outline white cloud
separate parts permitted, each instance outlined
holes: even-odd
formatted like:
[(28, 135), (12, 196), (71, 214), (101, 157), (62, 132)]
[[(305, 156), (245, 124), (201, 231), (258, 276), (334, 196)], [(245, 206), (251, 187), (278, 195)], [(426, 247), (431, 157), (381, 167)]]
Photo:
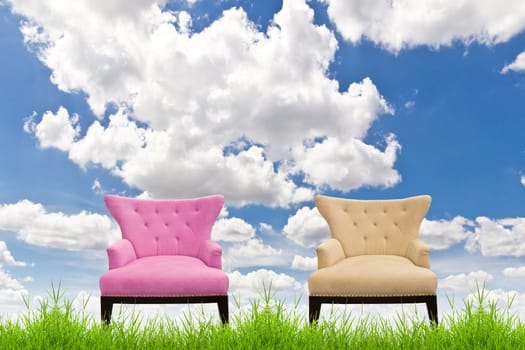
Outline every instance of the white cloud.
[(33, 119), (37, 116), (34, 114), (24, 121), (24, 130), (30, 133), (34, 133), (39, 142), (39, 146), (44, 149), (53, 147), (63, 151), (69, 150), (76, 136), (78, 136), (80, 132), (80, 126), (77, 125), (79, 118), (76, 114), (70, 116), (68, 112), (64, 107), (60, 106), (56, 114), (54, 114), (50, 111), (46, 111), (43, 115), (41, 120), (37, 125)]
[(520, 180), (522, 185), (525, 186), (525, 176), (522, 176)]
[(23, 289), (23, 287), (17, 280), (13, 278), (4, 271), (0, 269), (0, 289), (5, 289), (18, 290)]
[(316, 208), (303, 207), (297, 210), (297, 211), (293, 216), (289, 217), (287, 223), (284, 227), (283, 232), (287, 238), (304, 247), (315, 247), (324, 241), (330, 238), (330, 232), (327, 224)]
[(453, 0), (429, 0), (425, 1), (411, 0), (325, 0), (328, 4), (328, 15), (344, 38), (354, 43), (366, 38), (382, 46), (390, 51), (398, 52), (402, 49), (423, 45), (437, 48), (441, 46), (449, 46), (457, 40), (467, 45), (474, 42), (490, 46), (499, 43), (505, 42), (522, 31), (525, 27), (525, 3), (520, 0), (508, 0), (503, 6), (499, 0), (465, 0), (460, 2)]
[(23, 306), (23, 298), (28, 296), (28, 291), (24, 288), (22, 284), (11, 276), (5, 271), (0, 268), (0, 308), (2, 311), (2, 316), (6, 315), (14, 317), (17, 313), (21, 311), (21, 307)]
[(469, 238), (466, 247), (468, 251), (472, 252), (480, 250), (483, 256), (521, 256), (525, 255), (525, 218), (510, 218), (495, 220), (485, 217), (480, 217), (476, 218), (477, 225), (473, 234)]
[(272, 225), (265, 223), (260, 223), (259, 227), (262, 232), (269, 233), (274, 233)]
[[(507, 65), (503, 68), (501, 72), (504, 74), (511, 70), (517, 72), (525, 72), (525, 51), (522, 51), (516, 58), (512, 63)], [(522, 176), (522, 178), (522, 184), (524, 181)]]
[[(302, 171), (310, 184), (341, 189), (352, 189), (364, 186), (392, 186), (401, 180), (393, 168), (399, 146), (395, 138), (388, 138), (385, 152), (363, 142), (369, 128), (379, 115), (393, 111), (368, 77), (341, 90), (338, 82), (328, 77), (328, 68), (337, 48), (337, 41), (328, 27), (313, 24), (314, 13), (304, 0), (285, 0), (281, 11), (276, 14), (266, 32), (261, 32), (241, 8), (229, 9), (200, 33), (191, 32), (189, 15), (163, 10), (164, 2), (144, 1), (130, 4), (120, 1), (95, 5), (90, 0), (42, 2), (11, 0), (13, 11), (27, 19), (21, 28), (26, 44), (34, 49), (40, 59), (52, 72), (51, 78), (58, 88), (67, 92), (82, 91), (88, 96), (88, 105), (102, 119), (108, 105), (129, 106), (110, 118), (108, 126), (96, 120), (83, 136), (79, 136), (67, 149), (70, 159), (82, 167), (92, 163), (108, 169), (131, 186), (150, 193), (155, 197), (186, 197), (221, 192), (233, 205), (258, 204), (283, 207), (313, 199), (313, 189), (296, 185), (290, 176)], [(338, 168), (335, 176), (320, 173), (312, 162), (340, 145), (339, 150), (322, 165)], [(302, 145), (317, 139), (327, 140), (305, 150)], [(246, 141), (233, 152), (225, 151), (241, 139)], [(71, 120), (64, 127), (75, 127)], [(354, 174), (370, 174), (374, 176), (359, 176)]]
[(401, 177), (397, 171), (393, 169), (397, 154), (401, 147), (393, 135), (386, 139), (387, 145), (384, 152), (357, 139), (353, 139), (343, 142), (336, 138), (327, 138), (320, 143), (316, 143), (312, 146), (309, 145), (295, 152), (296, 166), (298, 170), (302, 170), (306, 176), (305, 181), (318, 187), (327, 187), (347, 192), (358, 188), (365, 184), (382, 187), (392, 187), (401, 181)]
[(448, 248), (455, 244), (465, 241), (472, 232), (468, 230), (468, 226), (474, 226), (474, 223), (461, 216), (456, 216), (451, 221), (441, 220), (430, 220), (424, 219), (421, 225), (420, 232), (420, 238), (429, 245), (431, 249), (435, 249), (439, 250)]
[(317, 269), (317, 257), (305, 257), (297, 255), (295, 255), (292, 262), (292, 268), (300, 270), (308, 271), (312, 271)]
[(18, 238), (30, 244), (47, 247), (51, 247), (70, 250), (97, 249), (104, 249), (120, 237), (119, 231), (107, 216), (83, 211), (77, 214), (67, 215), (61, 212), (48, 213), (42, 204), (34, 203), (28, 200), (23, 200), (13, 204), (0, 205), (0, 230), (15, 232)]
[(235, 242), (249, 240), (255, 236), (255, 231), (254, 227), (245, 221), (239, 218), (233, 217), (235, 218), (222, 218), (216, 221), (213, 227), (212, 234), (212, 239), (218, 241)]
[(83, 168), (89, 163), (99, 164), (110, 169), (114, 168), (119, 160), (126, 160), (135, 155), (144, 144), (147, 137), (147, 130), (137, 127), (136, 123), (128, 119), (128, 115), (124, 109), (120, 109), (118, 112), (109, 116), (109, 126), (105, 129), (97, 120), (92, 124), (83, 138), (73, 143), (69, 150), (69, 158)]
[(258, 269), (260, 270), (252, 271), (245, 275), (242, 274), (238, 271), (234, 271), (228, 274), (230, 282), (230, 291), (231, 295), (238, 296), (242, 298), (259, 298), (263, 293), (263, 284), (267, 291), (271, 286), (271, 292), (274, 293), (295, 291), (293, 292), (302, 293), (302, 288), (301, 283), (294, 278), (283, 273), (277, 273), (271, 270), (263, 269)]
[(504, 276), (514, 278), (520, 278), (525, 277), (525, 266), (521, 266), (519, 267), (509, 267), (504, 269), (503, 272)]
[(504, 290), (499, 288), (493, 290), (485, 289), (481, 291), (475, 291), (469, 294), (466, 299), (469, 302), (473, 303), (474, 306), (478, 306), (481, 301), (486, 309), (490, 303), (494, 303), (500, 312), (509, 310), (511, 315), (516, 314), (523, 322), (525, 313), (525, 295), (514, 290)]
[(446, 288), (458, 291), (469, 290), (474, 290), (479, 287), (481, 289), (484, 285), (484, 283), (492, 280), (493, 276), (489, 273), (480, 269), (479, 271), (471, 272), (467, 274), (463, 273), (455, 275), (450, 275), (443, 279), (440, 279), (438, 284), (439, 288)]
[(6, 244), (4, 241), (0, 241), (0, 268), (2, 265), (19, 266), (24, 266), (28, 265), (24, 262), (16, 261), (9, 250), (8, 249)]
[(286, 260), (282, 253), (282, 249), (276, 249), (268, 245), (266, 245), (259, 239), (250, 239), (248, 241), (234, 245), (227, 249), (223, 258), (225, 269), (231, 269), (239, 267), (266, 266), (275, 266), (284, 264)]

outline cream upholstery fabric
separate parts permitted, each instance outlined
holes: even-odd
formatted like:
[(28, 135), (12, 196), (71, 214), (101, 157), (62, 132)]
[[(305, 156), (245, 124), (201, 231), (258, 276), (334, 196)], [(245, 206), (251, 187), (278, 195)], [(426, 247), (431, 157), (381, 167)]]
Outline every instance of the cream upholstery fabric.
[(420, 196), (396, 200), (353, 200), (322, 196), (316, 196), (316, 207), (328, 223), (332, 237), (317, 248), (318, 260), (318, 270), (309, 277), (309, 288), (311, 296), (387, 296), (436, 295), (437, 277), (430, 269), (428, 246), (418, 238), (420, 225), (429, 208), (431, 200), (430, 196)]

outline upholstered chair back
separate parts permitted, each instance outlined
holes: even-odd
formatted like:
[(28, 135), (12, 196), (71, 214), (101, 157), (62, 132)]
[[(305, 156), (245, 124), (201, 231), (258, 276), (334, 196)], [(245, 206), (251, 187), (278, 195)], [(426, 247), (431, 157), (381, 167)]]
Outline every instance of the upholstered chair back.
[(418, 237), (420, 225), (428, 210), (431, 202), (431, 196), (424, 195), (397, 200), (360, 200), (346, 199), (322, 196), (317, 196), (315, 201), (317, 208), (328, 224), (333, 238), (337, 239), (342, 245), (346, 257), (381, 254), (406, 256), (408, 243)]
[(107, 195), (105, 201), (107, 207), (120, 226), (123, 238), (129, 240), (134, 247), (137, 258), (159, 255), (174, 255), (197, 256), (201, 242), (210, 239), (211, 231), (214, 223), (222, 208), (224, 201), (224, 197), (219, 195), (183, 200), (147, 200)]

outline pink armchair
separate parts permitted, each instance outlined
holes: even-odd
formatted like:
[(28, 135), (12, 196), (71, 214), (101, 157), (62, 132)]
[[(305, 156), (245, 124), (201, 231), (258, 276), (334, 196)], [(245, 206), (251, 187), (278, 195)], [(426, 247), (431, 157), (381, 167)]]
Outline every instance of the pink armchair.
[(221, 320), (225, 325), (228, 321), (228, 293), (229, 281), (227, 276), (221, 269), (221, 247), (210, 239), (212, 227), (224, 203), (224, 198), (220, 195), (181, 200), (147, 200), (107, 195), (105, 199), (106, 206), (121, 227), (122, 239), (108, 248), (109, 270), (100, 277), (101, 303), (101, 318), (106, 324), (110, 323), (113, 304), (213, 303), (217, 303)]

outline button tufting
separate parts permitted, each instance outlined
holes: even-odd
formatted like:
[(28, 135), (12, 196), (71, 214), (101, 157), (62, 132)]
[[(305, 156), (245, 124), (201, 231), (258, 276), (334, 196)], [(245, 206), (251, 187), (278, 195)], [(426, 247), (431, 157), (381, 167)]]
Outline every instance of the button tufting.
[(168, 227), (170, 225), (167, 223), (165, 223), (165, 227)]
[(144, 226), (147, 227), (148, 227), (148, 223), (146, 222), (144, 222)]
[(367, 240), (367, 236), (364, 236), (363, 239), (366, 240)]
[(158, 235), (157, 237), (156, 235), (155, 240), (158, 241), (159, 239)]

